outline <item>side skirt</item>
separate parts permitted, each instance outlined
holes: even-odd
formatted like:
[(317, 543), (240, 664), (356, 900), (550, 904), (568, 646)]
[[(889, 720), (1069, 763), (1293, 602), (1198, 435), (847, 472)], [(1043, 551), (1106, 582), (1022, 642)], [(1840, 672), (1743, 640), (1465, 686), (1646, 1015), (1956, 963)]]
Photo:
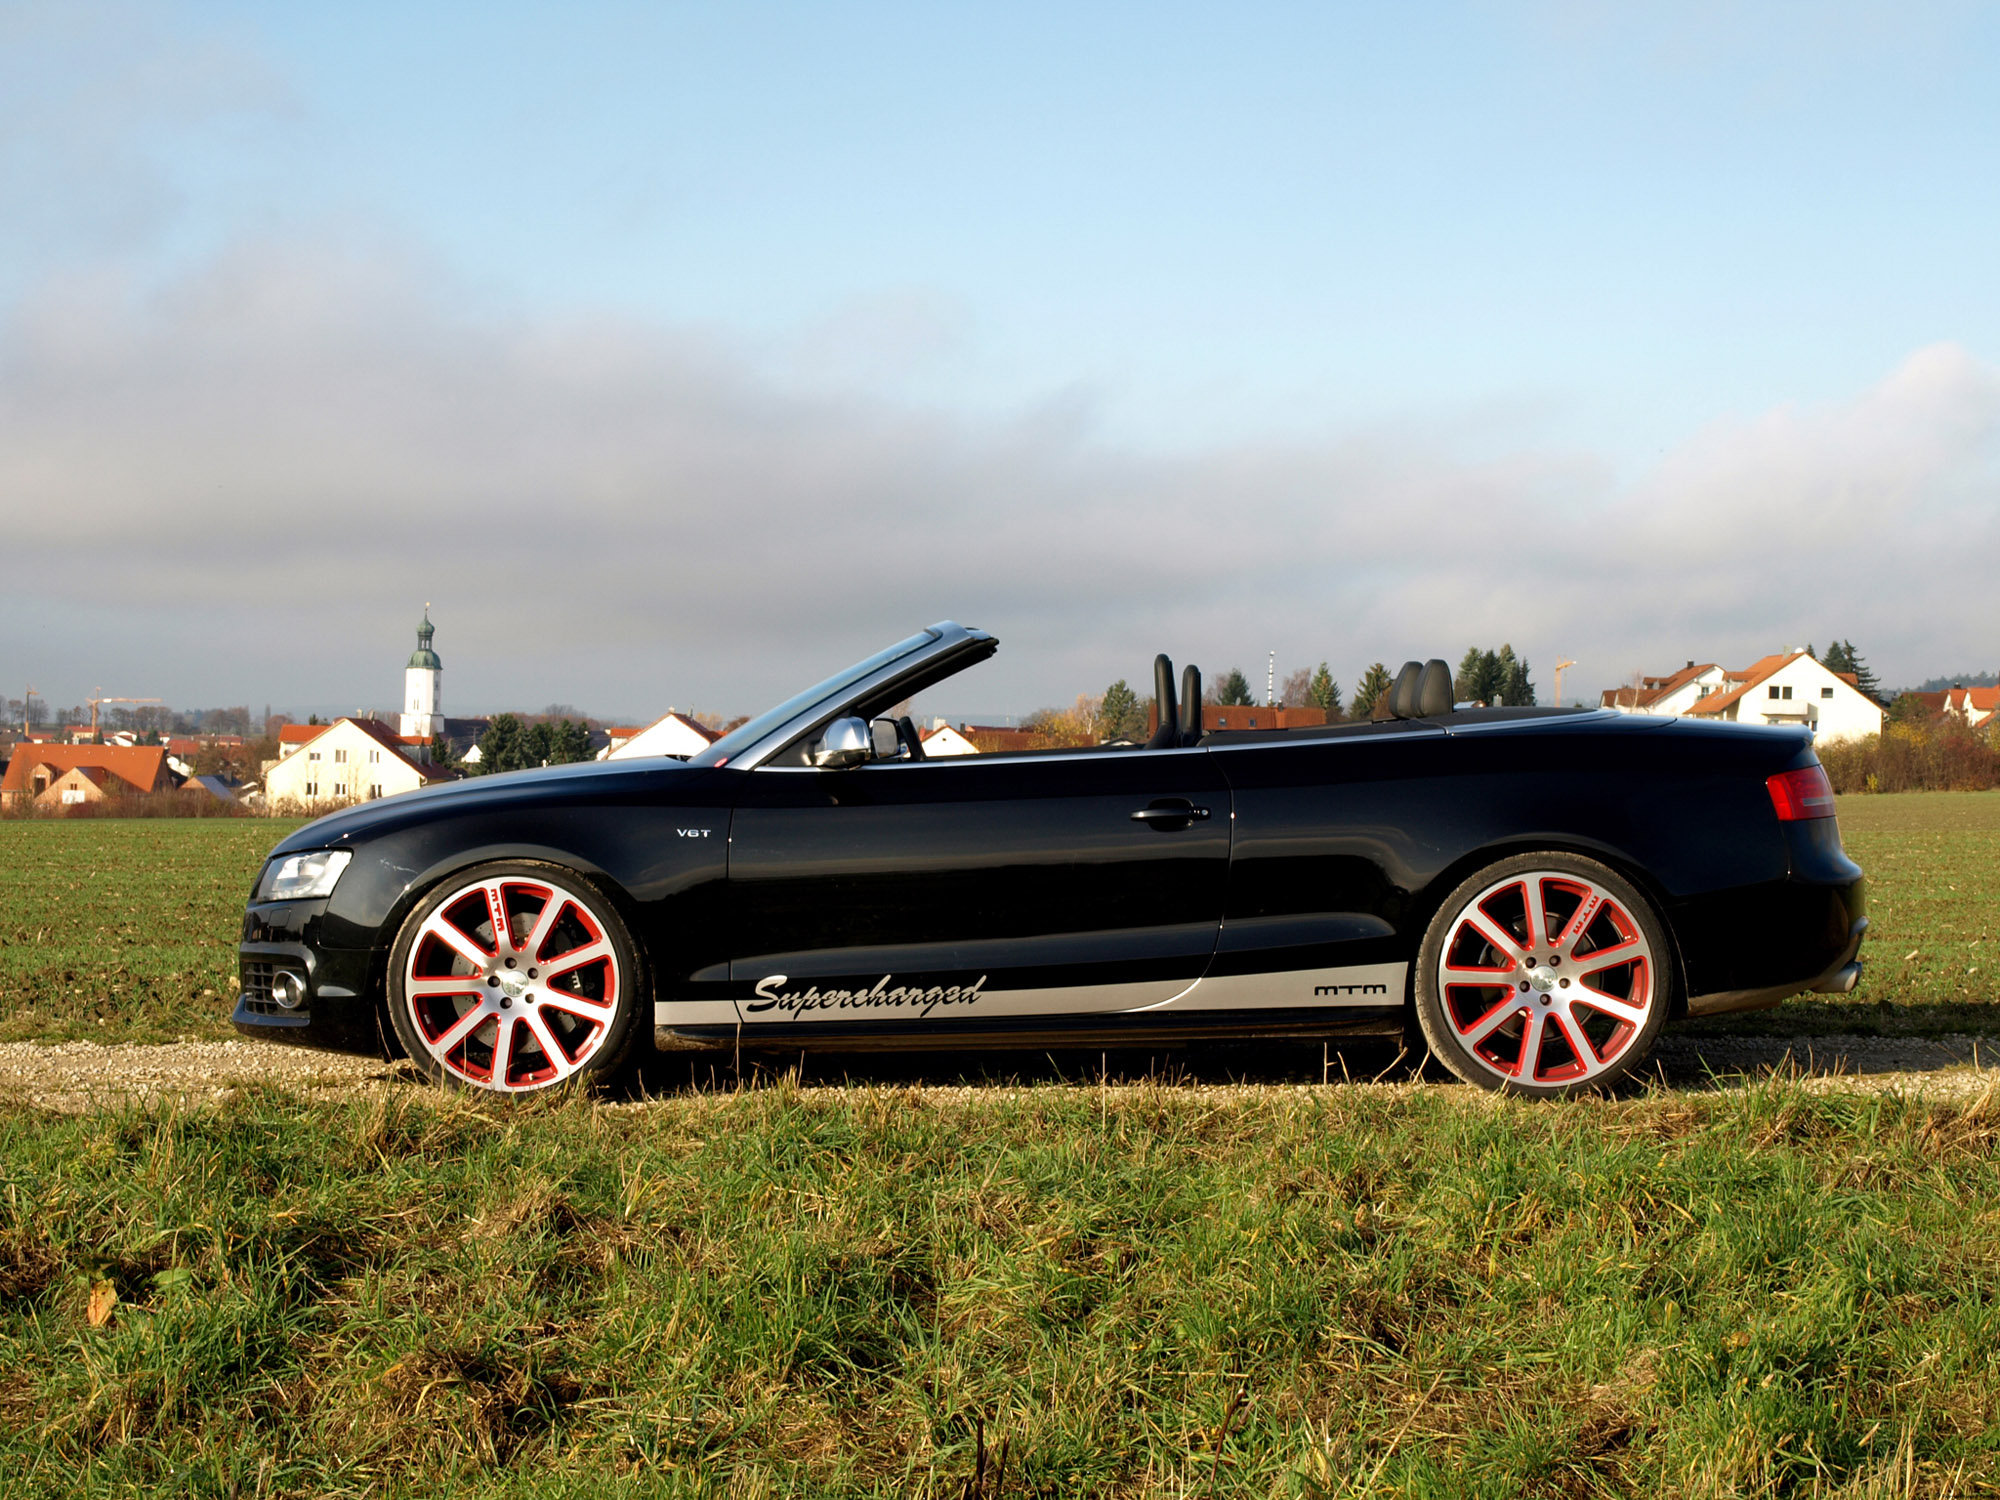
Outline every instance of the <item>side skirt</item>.
[(1351, 1007), (1312, 1014), (1244, 1016), (1238, 1013), (1192, 1013), (1108, 1025), (1106, 1017), (1086, 1017), (1067, 1027), (1041, 1022), (1016, 1028), (948, 1026), (886, 1028), (864, 1023), (802, 1027), (657, 1028), (654, 1043), (662, 1051), (730, 1051), (739, 1046), (749, 1050), (871, 1051), (1167, 1046), (1189, 1043), (1262, 1039), (1328, 1040), (1402, 1036), (1406, 1024), (1401, 1004), (1394, 1006)]

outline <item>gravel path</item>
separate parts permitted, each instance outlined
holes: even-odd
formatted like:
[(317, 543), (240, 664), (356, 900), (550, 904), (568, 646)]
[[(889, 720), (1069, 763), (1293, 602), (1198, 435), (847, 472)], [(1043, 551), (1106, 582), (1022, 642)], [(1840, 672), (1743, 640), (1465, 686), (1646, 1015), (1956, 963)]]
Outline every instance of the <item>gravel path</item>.
[(72, 1112), (169, 1097), (189, 1102), (221, 1098), (244, 1084), (275, 1084), (320, 1096), (387, 1087), (411, 1075), (379, 1060), (234, 1040), (151, 1045), (130, 1044), (107, 1046), (87, 1042), (0, 1044), (0, 1101), (22, 1101), (43, 1108)]
[[(153, 1045), (0, 1043), (0, 1100), (71, 1113), (171, 1097), (189, 1103), (221, 1099), (245, 1085), (276, 1085), (321, 1098), (422, 1085), (407, 1065), (251, 1042), (234, 1040)], [(1876, 1091), (1905, 1091), (1950, 1098), (1973, 1097), (2000, 1081), (2000, 1046), (1985, 1038), (1786, 1037), (1685, 1038), (1668, 1035), (1659, 1043), (1651, 1065), (1670, 1087), (1735, 1087), (1743, 1076), (1774, 1070), (1809, 1076), (1820, 1087)]]

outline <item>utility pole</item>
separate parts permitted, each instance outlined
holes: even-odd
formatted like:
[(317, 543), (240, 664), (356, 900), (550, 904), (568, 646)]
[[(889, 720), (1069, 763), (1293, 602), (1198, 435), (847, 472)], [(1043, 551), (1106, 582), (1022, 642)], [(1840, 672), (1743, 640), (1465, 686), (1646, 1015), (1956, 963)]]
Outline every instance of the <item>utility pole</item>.
[(32, 699), (37, 690), (33, 685), (28, 685), (25, 690), (23, 701), (23, 736), (26, 740), (32, 733)]
[(1267, 694), (1266, 707), (1275, 707), (1275, 650), (1269, 652), (1269, 660), (1267, 666)]
[(1555, 665), (1554, 686), (1554, 707), (1562, 707), (1562, 673), (1564, 669), (1576, 665), (1576, 661), (1559, 659)]

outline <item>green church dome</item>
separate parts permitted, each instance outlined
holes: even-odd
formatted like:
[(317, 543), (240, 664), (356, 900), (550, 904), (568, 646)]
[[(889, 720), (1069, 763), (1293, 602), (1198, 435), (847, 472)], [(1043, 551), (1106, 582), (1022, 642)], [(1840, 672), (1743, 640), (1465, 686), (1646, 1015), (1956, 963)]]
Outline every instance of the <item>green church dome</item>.
[(409, 660), (408, 667), (414, 669), (441, 670), (441, 660), (431, 647), (435, 628), (428, 617), (428, 606), (417, 632), (418, 647)]

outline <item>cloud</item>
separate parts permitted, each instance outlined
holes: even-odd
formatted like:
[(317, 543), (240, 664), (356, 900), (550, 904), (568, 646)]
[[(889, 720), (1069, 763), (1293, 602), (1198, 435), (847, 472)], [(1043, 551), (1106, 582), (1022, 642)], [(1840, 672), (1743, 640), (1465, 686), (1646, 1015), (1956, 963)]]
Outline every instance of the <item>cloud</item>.
[(770, 374), (718, 336), (618, 319), (556, 322), (483, 314), (436, 267), (327, 234), (318, 244), (249, 243), (171, 285), (141, 289), (102, 275), (44, 284), (0, 330), (0, 500), (11, 567), (0, 623), (21, 669), (84, 687), (113, 680), (179, 701), (389, 702), (417, 609), (432, 600), (453, 706), (570, 702), (628, 714), (679, 703), (746, 712), (926, 621), (951, 616), (995, 630), (1008, 647), (961, 708), (1021, 710), (1144, 673), (1156, 649), (1219, 670), (1279, 650), (1281, 670), (1325, 657), (1345, 684), (1368, 663), (1510, 641), (1536, 664), (1544, 691), (1555, 653), (1580, 662), (1569, 683), (1607, 684), (1693, 656), (1737, 662), (1801, 641), (1850, 636), (1890, 681), (2000, 657), (1989, 565), (1996, 536), (2000, 371), (1949, 345), (1920, 350), (1871, 390), (1824, 409), (1784, 408), (1697, 434), (1634, 485), (1590, 453), (1475, 449), (1420, 413), (1389, 429), (1167, 456), (1117, 449), (1096, 437), (1087, 403), (1063, 398), (1003, 421), (974, 421)]
[(83, 255), (117, 255), (156, 241), (169, 230), (184, 199), (171, 157), (208, 129), (251, 120), (266, 122), (296, 109), (289, 88), (274, 69), (242, 40), (201, 26), (158, 6), (114, 0), (29, 0), (0, 7), (0, 269), (15, 261), (18, 274)]

